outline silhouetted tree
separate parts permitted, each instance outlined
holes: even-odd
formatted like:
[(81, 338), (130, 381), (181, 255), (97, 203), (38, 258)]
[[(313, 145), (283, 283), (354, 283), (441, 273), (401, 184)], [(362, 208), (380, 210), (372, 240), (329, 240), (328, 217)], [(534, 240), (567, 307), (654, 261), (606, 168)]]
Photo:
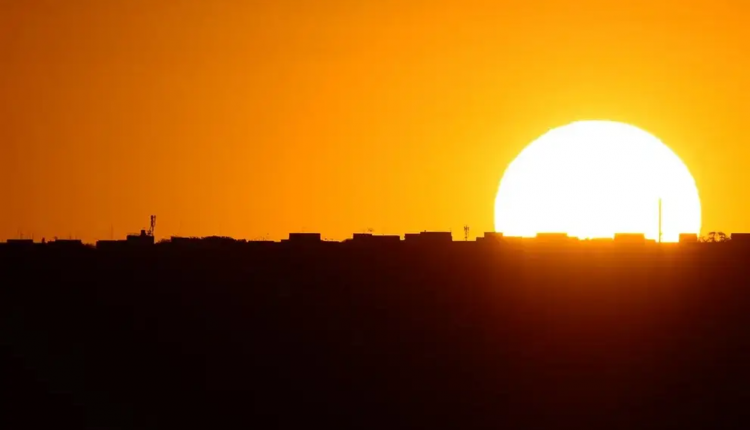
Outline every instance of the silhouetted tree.
[(706, 235), (700, 238), (700, 242), (711, 243), (720, 243), (729, 241), (731, 239), (723, 232), (711, 232)]

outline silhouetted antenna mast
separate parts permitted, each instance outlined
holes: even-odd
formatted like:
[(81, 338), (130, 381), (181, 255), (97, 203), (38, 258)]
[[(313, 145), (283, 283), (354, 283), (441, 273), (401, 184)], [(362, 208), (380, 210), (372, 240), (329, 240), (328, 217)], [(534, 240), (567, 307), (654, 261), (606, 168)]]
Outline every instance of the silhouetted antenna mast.
[(464, 237), (465, 241), (468, 241), (469, 234), (470, 230), (470, 227), (467, 225), (466, 224), (463, 228), (464, 232)]
[(659, 198), (658, 203), (658, 242), (662, 244), (662, 237), (663, 233), (662, 228), (662, 198)]
[(149, 235), (147, 236), (154, 236), (156, 223), (156, 215), (151, 215), (150, 218), (150, 227), (147, 234)]

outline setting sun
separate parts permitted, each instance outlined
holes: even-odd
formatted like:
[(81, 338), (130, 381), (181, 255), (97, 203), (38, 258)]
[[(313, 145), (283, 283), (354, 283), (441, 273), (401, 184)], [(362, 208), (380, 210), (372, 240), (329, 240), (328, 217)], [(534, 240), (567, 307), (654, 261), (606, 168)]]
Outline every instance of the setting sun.
[(495, 204), (495, 230), (509, 236), (533, 237), (538, 233), (559, 232), (583, 239), (613, 237), (615, 233), (644, 233), (648, 239), (657, 239), (659, 231), (659, 199), (662, 201), (662, 241), (677, 242), (680, 233), (699, 233), (701, 225), (701, 209), (698, 191), (692, 176), (680, 158), (656, 137), (632, 125), (608, 121), (579, 121), (549, 131), (527, 146), (508, 167), (501, 181)]

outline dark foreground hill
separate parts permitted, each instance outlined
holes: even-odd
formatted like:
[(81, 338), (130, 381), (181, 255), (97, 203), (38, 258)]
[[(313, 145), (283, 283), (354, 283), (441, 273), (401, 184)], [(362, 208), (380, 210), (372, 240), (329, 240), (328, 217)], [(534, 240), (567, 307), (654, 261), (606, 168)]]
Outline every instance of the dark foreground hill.
[(618, 250), (538, 251), (466, 244), (419, 248), (396, 245), (379, 249), (325, 244), (306, 247), (293, 246), (187, 249), (159, 245), (138, 251), (65, 250), (1, 251), (0, 336), (3, 428), (295, 428), (526, 428), (667, 429), (743, 427), (750, 398), (750, 271), (747, 252), (725, 245)]

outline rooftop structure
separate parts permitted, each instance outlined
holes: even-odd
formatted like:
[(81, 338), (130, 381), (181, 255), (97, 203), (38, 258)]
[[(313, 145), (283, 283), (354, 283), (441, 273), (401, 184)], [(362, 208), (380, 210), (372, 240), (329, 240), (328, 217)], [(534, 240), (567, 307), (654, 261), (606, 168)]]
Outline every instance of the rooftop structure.
[(317, 243), (321, 242), (321, 233), (289, 233), (289, 238), (281, 242), (300, 243)]
[(432, 232), (424, 231), (420, 233), (409, 233), (405, 234), (404, 238), (406, 242), (413, 243), (428, 243), (432, 244), (439, 243), (449, 243), (453, 241), (451, 232)]
[(641, 233), (616, 233), (614, 236), (614, 242), (617, 244), (645, 244), (646, 242), (645, 235)]
[(12, 245), (29, 245), (34, 243), (35, 242), (31, 239), (8, 239), (5, 243)]
[(146, 230), (141, 230), (140, 235), (128, 235), (126, 238), (127, 243), (135, 245), (154, 245), (154, 236), (147, 233)]
[(47, 243), (48, 246), (54, 248), (63, 248), (67, 249), (74, 248), (79, 248), (84, 246), (82, 241), (78, 239), (57, 239)]
[(543, 233), (538, 233), (535, 238), (534, 242), (544, 244), (562, 244), (569, 243), (572, 241), (577, 240), (577, 238), (571, 237), (566, 233), (550, 232), (545, 232)]
[(350, 239), (351, 242), (359, 244), (372, 244), (393, 243), (397, 243), (401, 242), (401, 237), (397, 235), (374, 235), (370, 233), (354, 233), (352, 239)]
[(698, 241), (698, 235), (694, 233), (681, 233), (679, 236), (679, 243), (697, 243)]
[(489, 242), (497, 242), (502, 241), (504, 237), (503, 233), (499, 232), (485, 232), (483, 237), (479, 237), (478, 236), (477, 241), (482, 242), (488, 241)]

